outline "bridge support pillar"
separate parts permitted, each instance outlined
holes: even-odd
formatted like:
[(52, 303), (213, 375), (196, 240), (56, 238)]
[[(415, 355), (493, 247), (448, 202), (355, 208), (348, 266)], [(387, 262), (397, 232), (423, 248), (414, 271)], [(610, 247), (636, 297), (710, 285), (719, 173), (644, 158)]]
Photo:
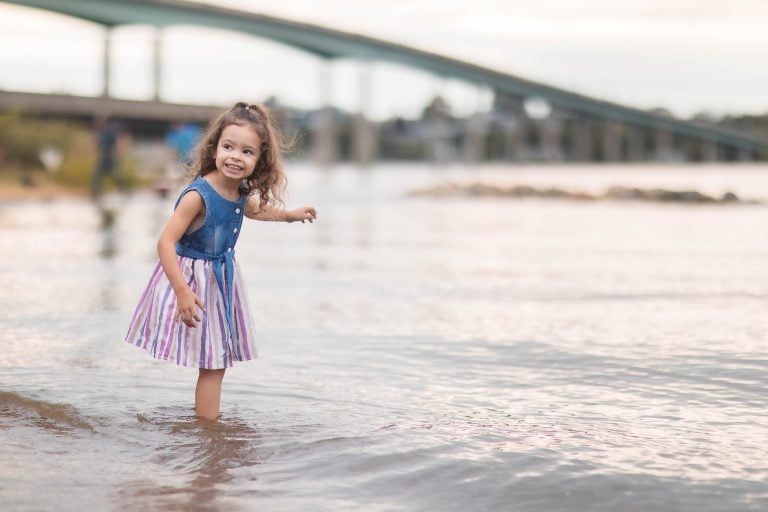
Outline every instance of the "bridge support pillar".
[(312, 144), (311, 153), (313, 161), (323, 167), (328, 167), (337, 161), (338, 155), (338, 149), (334, 110), (331, 106), (332, 74), (331, 61), (323, 60), (320, 63), (319, 81), (321, 108), (314, 112), (312, 126)]
[(162, 76), (162, 48), (163, 44), (162, 39), (163, 33), (161, 28), (156, 28), (153, 37), (153, 100), (160, 101)]
[(743, 148), (738, 148), (737, 157), (738, 161), (743, 162), (753, 161), (754, 160), (754, 156), (753, 152), (747, 149)]
[(312, 137), (312, 144), (311, 153), (313, 161), (320, 166), (327, 167), (335, 163), (338, 157), (338, 152), (336, 136), (335, 116), (333, 109), (328, 105), (317, 110), (313, 115), (313, 121), (311, 125)]
[(510, 161), (520, 161), (525, 159), (527, 147), (527, 133), (528, 127), (525, 119), (521, 117), (515, 118), (505, 118), (502, 122), (502, 127), (504, 139), (503, 151), (504, 159)]
[(456, 151), (451, 139), (451, 127), (447, 119), (437, 118), (427, 122), (425, 126), (427, 137), (428, 150), (433, 161), (437, 163), (444, 163), (450, 161), (456, 157)]
[(592, 123), (587, 120), (577, 120), (571, 124), (570, 135), (572, 143), (572, 150), (571, 159), (580, 162), (586, 162), (593, 161), (594, 157), (594, 144), (592, 132)]
[(464, 133), (462, 151), (463, 159), (468, 162), (475, 162), (483, 160), (485, 156), (485, 145), (487, 136), (489, 131), (488, 128), (489, 124), (487, 118), (481, 114), (475, 114), (466, 119), (464, 126)]
[(366, 119), (363, 114), (359, 114), (354, 117), (352, 139), (353, 149), (353, 157), (356, 163), (360, 165), (368, 165), (375, 159), (378, 146), (378, 133), (375, 125)]
[(543, 160), (549, 162), (558, 161), (562, 161), (562, 122), (558, 119), (551, 117), (543, 120), (540, 124), (541, 155)]
[(606, 162), (616, 162), (622, 160), (622, 125), (614, 121), (605, 120), (602, 129), (602, 159)]
[(674, 160), (673, 141), (673, 136), (671, 132), (659, 129), (655, 133), (655, 159), (659, 161), (670, 161)]
[(713, 141), (701, 141), (701, 155), (702, 161), (707, 162), (714, 162), (719, 160), (719, 151), (718, 144)]
[(111, 63), (111, 29), (106, 26), (104, 34), (103, 59), (102, 68), (103, 82), (102, 95), (105, 99), (111, 96), (110, 85)]
[(697, 161), (700, 157), (700, 149), (701, 145), (699, 141), (689, 137), (685, 137), (680, 143), (680, 150), (682, 157), (682, 161)]
[(641, 162), (645, 160), (645, 134), (641, 127), (628, 127), (626, 134), (627, 138), (628, 153), (627, 156), (628, 160), (632, 162)]
[(352, 149), (352, 157), (356, 163), (362, 166), (368, 165), (376, 157), (378, 145), (378, 134), (375, 125), (367, 120), (366, 115), (369, 109), (371, 94), (371, 70), (369, 62), (363, 61), (359, 63), (359, 82), (358, 86), (359, 94), (359, 100), (358, 113), (353, 120), (351, 137)]

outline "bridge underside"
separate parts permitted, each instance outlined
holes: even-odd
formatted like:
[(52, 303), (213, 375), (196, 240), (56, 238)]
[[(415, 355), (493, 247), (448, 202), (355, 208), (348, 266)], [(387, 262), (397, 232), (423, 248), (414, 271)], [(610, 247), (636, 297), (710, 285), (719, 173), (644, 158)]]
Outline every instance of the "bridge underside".
[[(690, 122), (592, 98), (443, 56), (362, 36), (251, 13), (177, 0), (2, 0), (8, 3), (30, 6), (80, 18), (109, 27), (127, 24), (147, 24), (161, 27), (184, 24), (220, 28), (274, 40), (327, 59), (342, 58), (389, 61), (491, 88), (506, 107), (496, 112), (492, 121), (480, 119), (469, 122), (464, 152), (470, 155), (481, 153), (479, 140), (489, 137), (473, 135), (471, 127), (478, 133), (501, 130), (503, 153), (523, 159), (565, 160), (635, 160), (650, 152), (657, 158), (667, 159), (695, 153), (703, 155), (702, 159), (742, 158), (750, 159), (768, 150), (768, 141), (712, 126)], [(532, 97), (542, 100), (549, 105), (551, 113), (546, 119), (530, 119), (523, 104)], [(172, 112), (162, 109), (160, 100), (134, 108), (151, 113)], [(123, 103), (117, 102), (113, 106), (120, 109)], [(535, 151), (524, 149), (537, 146)]]

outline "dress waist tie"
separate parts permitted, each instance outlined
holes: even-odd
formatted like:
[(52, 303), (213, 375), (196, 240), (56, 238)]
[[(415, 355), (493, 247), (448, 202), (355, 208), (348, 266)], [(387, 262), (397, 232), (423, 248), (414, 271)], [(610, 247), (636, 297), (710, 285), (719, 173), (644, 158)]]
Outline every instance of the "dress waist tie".
[(179, 256), (183, 256), (211, 261), (215, 277), (220, 290), (225, 301), (225, 306), (226, 318), (229, 329), (229, 337), (228, 342), (231, 353), (234, 354), (232, 342), (233, 330), (233, 293), (234, 271), (234, 257), (235, 251), (226, 251), (218, 255), (212, 255), (200, 252), (188, 247), (182, 246), (177, 244), (176, 251)]

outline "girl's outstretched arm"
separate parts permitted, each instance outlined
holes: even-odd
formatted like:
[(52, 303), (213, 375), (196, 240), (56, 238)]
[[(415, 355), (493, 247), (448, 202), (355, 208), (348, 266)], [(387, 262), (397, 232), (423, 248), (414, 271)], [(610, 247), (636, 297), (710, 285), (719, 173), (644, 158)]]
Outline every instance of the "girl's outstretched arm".
[(257, 198), (249, 196), (246, 208), (245, 216), (252, 219), (266, 221), (275, 221), (292, 222), (299, 221), (303, 222), (308, 221), (311, 223), (317, 219), (317, 213), (315, 207), (302, 207), (291, 210), (278, 209), (267, 205), (261, 207)]
[(195, 220), (205, 215), (203, 198), (195, 191), (188, 191), (181, 199), (177, 207), (162, 232), (157, 243), (157, 249), (161, 265), (177, 297), (177, 309), (174, 320), (181, 319), (188, 327), (195, 327), (200, 319), (197, 308), (204, 310), (204, 305), (202, 299), (193, 293), (185, 281), (180, 270), (175, 245)]

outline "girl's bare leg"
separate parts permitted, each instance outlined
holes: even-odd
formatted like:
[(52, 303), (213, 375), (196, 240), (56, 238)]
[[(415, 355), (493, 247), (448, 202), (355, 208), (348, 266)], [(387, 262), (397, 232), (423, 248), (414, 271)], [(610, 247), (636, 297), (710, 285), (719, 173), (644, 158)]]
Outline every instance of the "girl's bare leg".
[(222, 381), (225, 373), (225, 369), (219, 369), (213, 370), (200, 368), (195, 394), (195, 406), (196, 416), (205, 419), (217, 419), (219, 416), (221, 396)]

